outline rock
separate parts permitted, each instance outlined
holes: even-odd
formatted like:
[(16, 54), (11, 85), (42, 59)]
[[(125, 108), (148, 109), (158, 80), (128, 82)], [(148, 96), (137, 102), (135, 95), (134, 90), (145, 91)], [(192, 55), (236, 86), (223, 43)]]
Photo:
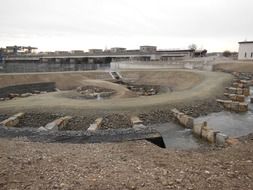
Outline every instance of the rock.
[(226, 143), (229, 145), (235, 145), (239, 143), (239, 140), (235, 138), (228, 138), (227, 140), (226, 138)]
[(238, 111), (241, 112), (247, 112), (248, 110), (248, 104), (246, 103), (239, 103), (239, 106)]
[(206, 125), (203, 123), (199, 124), (194, 124), (193, 129), (193, 133), (198, 136), (201, 137), (202, 132), (202, 128)]
[(24, 93), (23, 95), (22, 93), (20, 97), (24, 98), (27, 97), (34, 95), (31, 93)]
[(216, 136), (216, 144), (220, 145), (224, 145), (226, 141), (228, 138), (229, 137), (225, 134), (221, 133), (217, 133)]
[(37, 131), (40, 132), (46, 131), (48, 130), (44, 127), (42, 126), (38, 128)]
[(132, 124), (135, 125), (142, 124), (143, 122), (140, 118), (136, 116), (132, 116), (131, 119)]
[(0, 123), (1, 124), (4, 126), (9, 127), (15, 127), (19, 122), (21, 117), (22, 118), (24, 115), (25, 114), (21, 112), (19, 113), (14, 115), (5, 120)]
[(64, 127), (72, 117), (70, 116), (64, 116), (66, 117), (62, 117), (53, 121), (53, 122), (48, 123), (45, 127), (47, 130), (58, 130), (60, 128)]

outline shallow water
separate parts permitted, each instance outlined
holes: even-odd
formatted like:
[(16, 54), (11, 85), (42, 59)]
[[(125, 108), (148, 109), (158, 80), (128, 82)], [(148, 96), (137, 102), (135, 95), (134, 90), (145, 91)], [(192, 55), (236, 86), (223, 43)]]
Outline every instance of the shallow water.
[[(238, 137), (248, 135), (249, 133), (253, 133), (253, 105), (250, 101), (250, 97), (249, 96), (246, 100), (249, 106), (249, 111), (245, 113), (237, 113), (224, 111), (222, 112), (209, 114), (209, 115), (197, 118), (197, 119), (193, 122), (198, 123), (202, 122), (206, 120), (209, 127), (224, 133), (230, 136), (234, 137)], [(250, 91), (251, 97), (253, 94), (253, 87), (251, 87)]]
[(174, 123), (163, 123), (165, 124), (160, 124), (150, 125), (159, 132), (163, 138), (166, 148), (180, 149), (183, 150), (196, 149), (202, 147), (207, 144), (203, 141), (193, 136), (191, 129), (186, 129), (179, 125)]

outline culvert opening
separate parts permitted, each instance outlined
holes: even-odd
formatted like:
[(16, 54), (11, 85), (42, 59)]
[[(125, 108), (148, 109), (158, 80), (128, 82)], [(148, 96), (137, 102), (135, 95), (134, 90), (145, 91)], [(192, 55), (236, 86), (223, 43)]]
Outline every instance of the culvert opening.
[(166, 147), (162, 137), (157, 137), (153, 138), (149, 138), (145, 139), (149, 142), (150, 142), (155, 145), (161, 148), (165, 149)]

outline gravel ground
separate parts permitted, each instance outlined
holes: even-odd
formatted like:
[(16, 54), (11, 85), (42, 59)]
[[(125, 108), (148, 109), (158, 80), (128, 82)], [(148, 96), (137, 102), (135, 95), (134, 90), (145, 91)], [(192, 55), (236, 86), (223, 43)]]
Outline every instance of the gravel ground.
[(182, 103), (181, 105), (170, 106), (166, 109), (157, 109), (150, 112), (146, 113), (139, 114), (140, 119), (142, 119), (146, 125), (150, 124), (161, 123), (169, 122), (173, 121), (174, 118), (171, 109), (176, 108), (184, 113), (196, 118), (197, 117), (206, 115), (210, 113), (217, 112), (224, 110), (223, 106), (217, 103), (215, 99), (209, 99), (207, 100), (195, 102), (191, 102), (190, 104), (186, 104), (186, 105)]
[[(60, 114), (40, 113), (25, 113), (24, 117), (20, 119), (20, 121), (18, 125), (15, 127), (20, 128), (27, 127), (34, 128), (38, 128), (47, 124), (58, 118), (65, 116), (64, 114)], [(75, 116), (67, 123), (68, 124), (60, 129), (63, 130), (85, 130), (93, 123), (96, 118), (95, 116), (91, 116), (87, 117), (83, 116)], [(7, 115), (0, 115), (0, 119), (3, 120), (2, 117), (6, 119), (7, 117)]]
[(80, 145), (72, 144), (54, 144), (24, 142), (19, 139), (10, 141), (5, 139), (0, 139), (0, 189), (87, 189), (98, 190), (131, 189), (131, 190), (140, 189), (146, 190), (153, 189), (185, 189), (215, 190), (219, 189), (228, 190), (236, 189), (245, 190), (253, 189), (253, 148), (253, 141), (236, 145), (231, 147), (198, 152), (188, 151), (177, 151), (159, 148), (146, 141), (142, 141), (119, 143), (91, 144)]
[(112, 114), (108, 115), (107, 114), (104, 118), (103, 116), (103, 121), (102, 121), (100, 129), (107, 129), (112, 128), (110, 129), (123, 128), (131, 128), (132, 126), (132, 124), (129, 116), (121, 114)]

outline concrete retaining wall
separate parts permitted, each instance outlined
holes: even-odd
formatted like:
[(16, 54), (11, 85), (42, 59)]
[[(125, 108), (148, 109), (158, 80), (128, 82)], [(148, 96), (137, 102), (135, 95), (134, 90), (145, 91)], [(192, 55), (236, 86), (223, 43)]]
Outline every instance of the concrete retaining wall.
[(3, 98), (8, 97), (9, 94), (16, 94), (33, 93), (35, 91), (45, 91), (50, 92), (55, 91), (55, 83), (53, 82), (45, 82), (43, 83), (34, 83), (28, 84), (16, 85), (0, 88), (0, 98)]

